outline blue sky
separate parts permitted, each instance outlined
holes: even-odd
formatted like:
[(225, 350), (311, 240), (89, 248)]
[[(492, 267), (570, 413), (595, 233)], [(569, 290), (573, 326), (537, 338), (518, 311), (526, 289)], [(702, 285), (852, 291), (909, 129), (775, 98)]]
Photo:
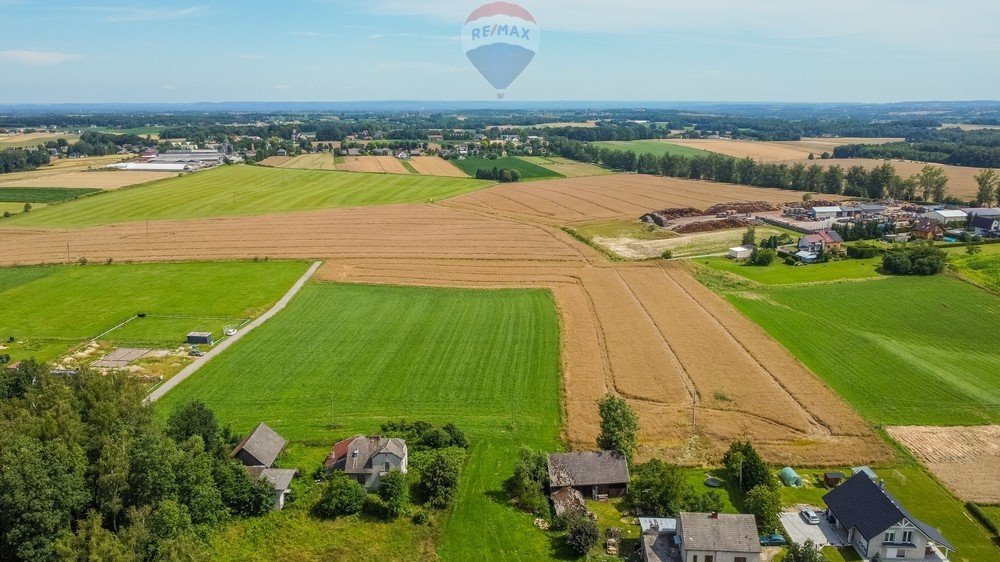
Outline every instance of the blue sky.
[[(467, 14), (484, 2), (457, 0), (368, 0), (194, 1), (0, 0), (0, 103), (421, 100), (487, 100), (494, 92), (465, 58), (459, 37)], [(637, 0), (525, 0), (519, 3), (533, 13), (541, 29), (541, 44), (535, 60), (507, 92), (512, 100), (888, 101), (1000, 99), (1000, 2), (977, 0)]]

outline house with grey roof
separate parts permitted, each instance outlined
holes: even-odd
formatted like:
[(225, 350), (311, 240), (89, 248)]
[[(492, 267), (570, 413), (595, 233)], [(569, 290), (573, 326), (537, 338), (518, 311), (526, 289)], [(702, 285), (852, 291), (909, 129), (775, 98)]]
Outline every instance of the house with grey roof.
[(392, 471), (399, 471), (405, 474), (408, 470), (408, 449), (404, 439), (357, 435), (335, 444), (324, 465), (327, 471), (341, 471), (358, 481), (367, 491), (373, 491), (379, 488), (382, 476)]
[(249, 435), (240, 442), (232, 452), (231, 457), (250, 467), (271, 467), (278, 456), (286, 445), (286, 441), (272, 429), (264, 423), (260, 423)]
[(245, 467), (252, 480), (265, 479), (270, 482), (274, 490), (274, 509), (279, 510), (283, 509), (287, 496), (291, 491), (291, 483), (294, 477), (298, 474), (298, 470), (294, 469), (280, 469), (256, 466), (254, 467)]
[(947, 561), (950, 551), (956, 550), (938, 530), (914, 517), (893, 495), (884, 488), (884, 482), (878, 482), (867, 472), (857, 471), (853, 476), (826, 494), (823, 498), (828, 507), (827, 514), (833, 524), (864, 559), (869, 560), (877, 555), (880, 560), (920, 561), (929, 560)]
[(592, 451), (551, 454), (548, 455), (548, 471), (551, 490), (556, 491), (561, 488), (570, 487), (576, 489), (586, 498), (598, 499), (604, 497), (622, 497), (625, 493), (630, 479), (628, 465), (625, 457), (616, 451)]
[(644, 562), (674, 562), (679, 559), (680, 538), (678, 534), (678, 519), (672, 518), (638, 517), (641, 534), (641, 546)]
[(758, 534), (755, 517), (745, 514), (695, 513), (683, 512), (679, 515), (678, 534), (680, 538), (680, 562), (759, 562), (762, 551)]

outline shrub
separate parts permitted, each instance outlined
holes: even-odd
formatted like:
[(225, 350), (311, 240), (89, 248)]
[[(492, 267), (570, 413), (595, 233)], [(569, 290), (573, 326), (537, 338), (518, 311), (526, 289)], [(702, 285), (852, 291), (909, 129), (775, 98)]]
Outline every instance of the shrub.
[(784, 259), (784, 263), (787, 265), (793, 266), (797, 264), (799, 262), (792, 256), (788, 256)]
[(673, 257), (672, 251), (669, 249), (664, 249), (662, 253), (661, 254), (661, 258), (667, 260), (672, 259)]
[(894, 250), (886, 254), (883, 258), (883, 270), (893, 275), (934, 275), (943, 271), (947, 263), (947, 258), (945, 252), (931, 246), (919, 246), (914, 248)]
[(523, 510), (538, 515), (544, 514), (548, 506), (547, 500), (543, 492), (548, 480), (547, 458), (544, 454), (523, 446), (517, 453), (513, 474), (505, 484), (508, 495)]
[(331, 518), (359, 513), (364, 506), (368, 495), (360, 483), (344, 475), (338, 475), (325, 485), (321, 498), (314, 508), (316, 513), (322, 517)]
[(422, 494), (426, 497), (429, 504), (434, 508), (441, 509), (448, 507), (453, 500), (458, 483), (459, 473), (459, 467), (449, 456), (438, 452), (430, 462), (421, 472), (419, 487)]
[(854, 259), (866, 259), (875, 257), (880, 252), (878, 247), (866, 244), (859, 244), (854, 246), (846, 246), (846, 252), (848, 257)]
[(406, 480), (406, 475), (399, 471), (390, 471), (381, 477), (381, 481), (378, 492), (379, 497), (385, 502), (385, 513), (388, 518), (393, 519), (403, 515), (407, 512), (409, 503), (409, 489)]
[(777, 254), (773, 249), (765, 248), (755, 248), (752, 253), (748, 261), (749, 264), (755, 266), (769, 266), (774, 260)]
[(807, 539), (804, 543), (800, 544), (793, 543), (789, 544), (784, 560), (784, 562), (826, 562), (826, 558), (817, 548), (815, 544), (811, 539)]
[(580, 556), (584, 556), (596, 545), (599, 538), (599, 528), (596, 522), (588, 517), (584, 516), (578, 516), (567, 521), (565, 539), (567, 545), (572, 552)]

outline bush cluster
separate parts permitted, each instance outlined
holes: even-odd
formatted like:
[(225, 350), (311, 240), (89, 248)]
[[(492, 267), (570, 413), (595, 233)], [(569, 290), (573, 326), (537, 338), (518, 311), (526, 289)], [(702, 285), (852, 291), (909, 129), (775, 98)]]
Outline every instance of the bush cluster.
[(882, 268), (887, 273), (895, 275), (934, 275), (942, 272), (947, 264), (947, 257), (944, 251), (930, 246), (920, 246), (911, 248), (892, 250), (884, 255)]

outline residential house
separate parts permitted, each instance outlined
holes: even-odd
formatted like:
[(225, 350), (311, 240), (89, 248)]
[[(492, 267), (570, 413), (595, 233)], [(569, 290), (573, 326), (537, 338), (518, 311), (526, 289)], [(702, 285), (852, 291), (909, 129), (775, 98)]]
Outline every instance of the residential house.
[(864, 559), (869, 560), (877, 556), (881, 560), (933, 560), (946, 561), (950, 551), (956, 550), (939, 531), (911, 515), (895, 497), (884, 488), (884, 482), (878, 482), (865, 472), (859, 472), (825, 495), (823, 499), (828, 507), (827, 514), (832, 523)]
[(680, 555), (681, 562), (759, 562), (762, 551), (754, 515), (743, 514), (694, 513), (682, 512), (679, 517)]
[(232, 452), (231, 456), (246, 466), (255, 467), (271, 467), (278, 456), (286, 445), (286, 441), (272, 429), (264, 423), (260, 423), (249, 435), (240, 442)]
[(967, 222), (968, 216), (966, 213), (960, 210), (952, 209), (940, 209), (923, 214), (923, 218), (932, 220), (942, 225), (955, 224), (963, 224)]
[(673, 518), (638, 517), (641, 533), (643, 562), (673, 562), (679, 559), (679, 551), (680, 541), (677, 532), (678, 520)]
[(396, 154), (396, 158), (402, 160), (407, 159), (411, 156), (410, 155), (407, 151), (403, 150), (399, 150)]
[(928, 218), (920, 218), (913, 225), (911, 233), (915, 239), (930, 240), (935, 240), (944, 237), (945, 230), (941, 223)]
[(341, 471), (354, 478), (367, 490), (372, 491), (379, 489), (382, 476), (392, 471), (399, 471), (405, 474), (408, 470), (408, 449), (405, 441), (401, 439), (376, 436), (366, 437), (362, 435), (357, 435), (335, 444), (324, 465), (328, 471)]
[(842, 238), (836, 231), (830, 230), (821, 230), (814, 234), (805, 235), (799, 239), (798, 246), (799, 250), (814, 253), (826, 252), (843, 247), (844, 242)]
[(982, 237), (1000, 237), (1000, 216), (976, 216), (971, 223), (975, 234)]
[(361, 156), (361, 152), (359, 149), (355, 148), (351, 148), (347, 150), (347, 155), (349, 156), (356, 157)]
[(548, 471), (551, 490), (556, 491), (561, 488), (571, 487), (577, 490), (585, 497), (596, 499), (608, 497), (622, 497), (625, 493), (630, 479), (628, 465), (625, 457), (616, 451), (593, 451), (552, 454), (548, 454)]

